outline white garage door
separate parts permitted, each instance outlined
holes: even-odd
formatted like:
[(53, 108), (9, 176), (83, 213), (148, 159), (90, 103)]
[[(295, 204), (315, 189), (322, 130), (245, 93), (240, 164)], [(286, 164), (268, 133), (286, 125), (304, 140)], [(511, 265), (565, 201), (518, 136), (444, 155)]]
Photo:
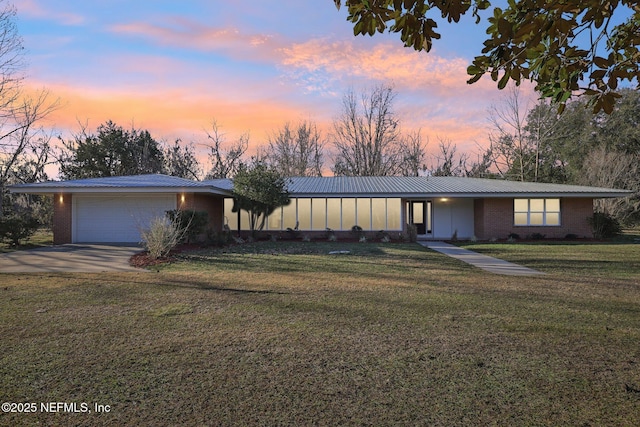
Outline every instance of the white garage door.
[(164, 216), (166, 211), (176, 209), (176, 194), (170, 195), (160, 195), (116, 196), (74, 196), (73, 221), (73, 239), (74, 243), (85, 242), (141, 242), (140, 230), (147, 228), (152, 219), (159, 216)]

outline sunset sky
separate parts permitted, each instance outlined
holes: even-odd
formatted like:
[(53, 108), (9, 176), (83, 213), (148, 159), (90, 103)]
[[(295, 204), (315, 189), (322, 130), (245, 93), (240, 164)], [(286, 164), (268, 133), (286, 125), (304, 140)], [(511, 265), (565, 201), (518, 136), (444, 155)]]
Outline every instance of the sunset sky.
[(149, 130), (156, 139), (166, 141), (205, 142), (205, 131), (215, 119), (229, 141), (248, 131), (253, 149), (267, 141), (268, 135), (286, 122), (313, 119), (327, 134), (335, 116), (339, 113), (344, 93), (351, 88), (359, 93), (379, 84), (392, 84), (397, 92), (396, 109), (405, 130), (421, 129), (433, 153), (439, 139), (449, 139), (461, 149), (472, 152), (487, 141), (487, 108), (505, 96), (488, 77), (473, 85), (467, 85), (466, 67), (481, 49), (485, 37), (483, 25), (476, 26), (469, 15), (459, 25), (439, 26), (443, 35), (430, 53), (418, 53), (403, 47), (397, 35), (354, 37), (345, 9), (337, 11), (332, 0), (225, 1), (211, 0), (113, 0), (105, 1), (69, 0), (20, 0), (15, 3), (18, 10), (18, 29), (24, 40), (27, 64), (27, 87), (31, 90), (45, 87), (62, 102), (62, 107), (52, 116), (49, 124), (63, 136), (78, 131), (82, 122), (92, 129), (109, 119), (126, 128), (132, 126)]

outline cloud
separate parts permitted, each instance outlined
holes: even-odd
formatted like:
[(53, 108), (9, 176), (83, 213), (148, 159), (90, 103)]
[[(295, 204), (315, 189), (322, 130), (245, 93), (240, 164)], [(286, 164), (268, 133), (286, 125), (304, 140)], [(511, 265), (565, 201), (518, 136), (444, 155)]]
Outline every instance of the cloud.
[[(285, 102), (244, 99), (225, 97), (216, 98), (203, 95), (197, 95), (196, 91), (186, 88), (168, 88), (156, 91), (137, 91), (108, 88), (82, 87), (77, 85), (49, 84), (48, 88), (53, 96), (58, 97), (62, 100), (62, 107), (54, 112), (49, 119), (59, 131), (69, 134), (79, 130), (79, 123), (88, 123), (89, 129), (94, 129), (101, 123), (111, 120), (126, 128), (132, 124), (136, 127), (149, 130), (155, 138), (171, 140), (179, 138), (185, 141), (203, 141), (207, 138), (204, 131), (215, 118), (223, 131), (232, 139), (246, 132), (250, 132), (252, 144), (257, 145), (263, 142), (269, 133), (285, 122), (297, 118), (300, 113), (300, 109)], [(27, 87), (28, 92), (35, 92), (39, 86), (32, 85)]]
[(85, 23), (85, 18), (79, 14), (55, 10), (50, 9), (43, 5), (37, 0), (20, 0), (18, 7), (17, 5), (18, 12), (22, 15), (39, 19), (43, 19), (55, 21), (64, 25), (73, 26), (80, 25)]
[(205, 52), (223, 52), (230, 57), (246, 60), (271, 62), (274, 54), (280, 46), (280, 42), (276, 36), (267, 34), (248, 32), (232, 26), (225, 27), (211, 26), (204, 25), (194, 20), (175, 16), (163, 18), (162, 23), (134, 22), (114, 25), (108, 28), (111, 32), (119, 35), (140, 37), (162, 46), (169, 46)]
[[(370, 46), (356, 41), (336, 41), (329, 39), (315, 39), (302, 43), (297, 43), (281, 49), (283, 56), (282, 64), (290, 68), (292, 77), (311, 82), (311, 86), (323, 86), (323, 90), (338, 81), (349, 80), (363, 80), (385, 82), (391, 81), (401, 89), (414, 90), (438, 96), (448, 96), (458, 94), (468, 87), (465, 83), (469, 77), (466, 72), (467, 60), (460, 58), (447, 59), (432, 53), (416, 52), (411, 49), (400, 47), (397, 43), (383, 42)], [(484, 87), (482, 83), (475, 87)], [(321, 85), (317, 82), (325, 82)]]

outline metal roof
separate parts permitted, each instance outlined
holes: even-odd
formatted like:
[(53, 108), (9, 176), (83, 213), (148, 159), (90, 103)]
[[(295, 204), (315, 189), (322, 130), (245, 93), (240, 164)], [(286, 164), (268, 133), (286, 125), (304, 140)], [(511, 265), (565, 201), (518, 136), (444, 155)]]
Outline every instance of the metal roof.
[[(622, 197), (630, 195), (632, 191), (606, 188), (571, 185), (538, 183), (485, 179), (453, 177), (294, 177), (289, 179), (289, 191), (293, 197), (472, 197), (592, 197), (596, 198), (609, 197)], [(229, 179), (218, 179), (199, 182), (181, 178), (158, 174), (146, 175), (82, 179), (67, 181), (52, 181), (40, 183), (14, 185), (9, 187), (12, 192), (39, 193), (72, 192), (130, 192), (134, 193), (151, 192), (167, 192), (184, 191), (226, 195), (230, 195), (233, 188), (233, 182)]]
[(572, 185), (537, 183), (473, 178), (451, 177), (297, 177), (292, 179), (288, 189), (293, 196), (303, 197), (360, 196), (378, 197), (382, 196), (393, 197), (418, 197), (427, 195), (433, 197), (505, 197), (538, 196), (545, 197), (549, 196), (568, 197), (618, 197), (631, 195), (632, 191), (604, 188)]
[(92, 178), (63, 181), (51, 181), (39, 183), (21, 184), (9, 186), (10, 190), (14, 192), (35, 193), (80, 192), (85, 193), (94, 192), (98, 193), (129, 192), (133, 193), (154, 192), (154, 193), (184, 191), (205, 193), (228, 194), (226, 190), (200, 182), (173, 176), (157, 174), (108, 177)]

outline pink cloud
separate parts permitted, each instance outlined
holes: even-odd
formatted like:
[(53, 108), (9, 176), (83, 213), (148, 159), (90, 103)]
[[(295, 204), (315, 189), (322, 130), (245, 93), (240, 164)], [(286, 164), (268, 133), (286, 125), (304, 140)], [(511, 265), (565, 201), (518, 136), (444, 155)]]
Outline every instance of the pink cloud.
[(202, 51), (225, 51), (230, 57), (254, 60), (270, 60), (278, 50), (280, 43), (274, 35), (247, 32), (234, 27), (213, 27), (204, 25), (194, 20), (177, 17), (165, 17), (163, 24), (154, 24), (143, 22), (137, 22), (115, 25), (109, 28), (112, 32), (123, 35), (141, 37), (163, 46), (171, 46)]
[(67, 25), (80, 25), (85, 22), (85, 18), (82, 16), (75, 13), (61, 11), (48, 8), (40, 3), (38, 0), (20, 0), (20, 1), (17, 7), (18, 13), (40, 19), (46, 19), (55, 21)]
[[(469, 77), (466, 72), (468, 61), (460, 58), (449, 59), (438, 56), (434, 53), (419, 53), (410, 49), (399, 47), (397, 43), (383, 42), (368, 48), (354, 41), (333, 41), (326, 39), (315, 39), (302, 43), (298, 43), (281, 49), (284, 56), (282, 63), (291, 69), (292, 76), (304, 80), (314, 81), (323, 80), (326, 86), (331, 86), (335, 81), (348, 79), (371, 80), (386, 82), (391, 81), (400, 89), (414, 90), (438, 96), (450, 96), (458, 94), (468, 87), (466, 82)], [(488, 90), (488, 86), (482, 81), (475, 86)]]

